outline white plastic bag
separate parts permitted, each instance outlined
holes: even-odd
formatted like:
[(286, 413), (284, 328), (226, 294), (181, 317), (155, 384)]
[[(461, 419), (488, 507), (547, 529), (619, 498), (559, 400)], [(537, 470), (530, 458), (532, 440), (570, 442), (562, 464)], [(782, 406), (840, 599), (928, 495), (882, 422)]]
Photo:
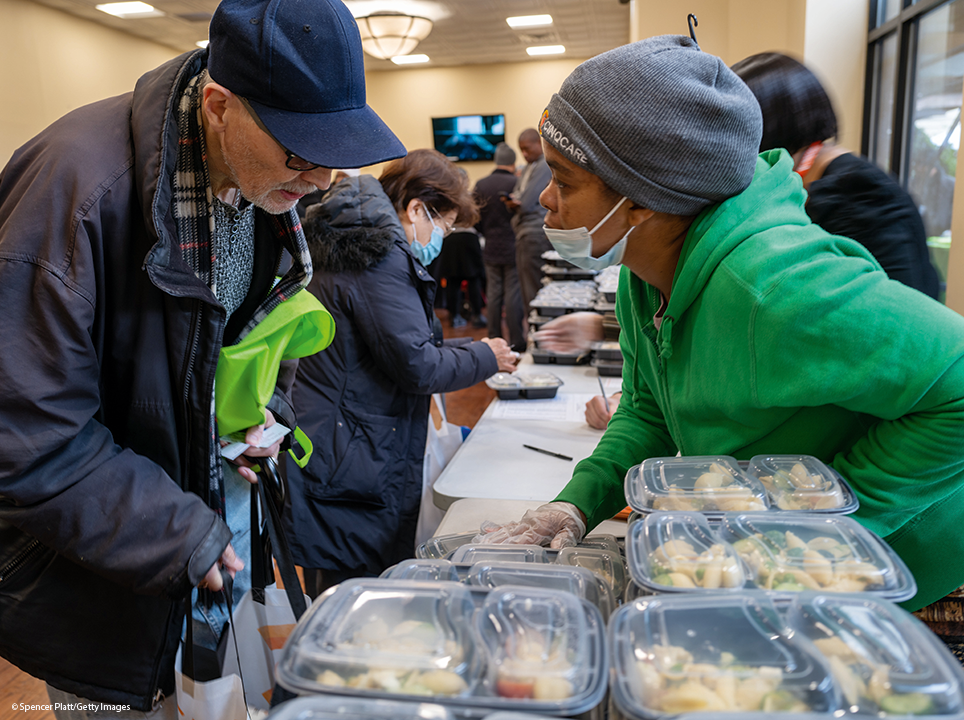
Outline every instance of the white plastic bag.
[(423, 466), (423, 477), (420, 509), (416, 531), (416, 547), (433, 536), (444, 515), (444, 511), (434, 504), (433, 491), (434, 483), (463, 442), (461, 427), (448, 422), (440, 409), (441, 405), (433, 395)]
[(175, 681), (178, 713), (180, 720), (245, 720), (247, 715), (240, 676), (235, 675), (223, 676), (215, 680), (204, 682), (196, 682), (182, 673), (182, 654), (184, 647), (183, 641), (177, 650), (175, 662)]

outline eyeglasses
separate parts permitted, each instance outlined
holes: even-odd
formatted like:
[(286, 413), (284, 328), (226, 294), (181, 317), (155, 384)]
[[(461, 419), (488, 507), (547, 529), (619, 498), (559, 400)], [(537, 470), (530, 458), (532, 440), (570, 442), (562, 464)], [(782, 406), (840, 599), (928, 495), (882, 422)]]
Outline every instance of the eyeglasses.
[(322, 167), (321, 165), (307, 161), (289, 150), (279, 141), (277, 140), (260, 119), (247, 100), (239, 95), (236, 95), (258, 127), (268, 135), (286, 154), (286, 160), (285, 165), (290, 169), (301, 172), (307, 172)]
[(454, 223), (447, 223), (438, 211), (433, 208), (430, 208), (427, 204), (425, 206), (437, 219), (442, 226), (445, 234), (446, 235), (450, 234), (454, 229)]

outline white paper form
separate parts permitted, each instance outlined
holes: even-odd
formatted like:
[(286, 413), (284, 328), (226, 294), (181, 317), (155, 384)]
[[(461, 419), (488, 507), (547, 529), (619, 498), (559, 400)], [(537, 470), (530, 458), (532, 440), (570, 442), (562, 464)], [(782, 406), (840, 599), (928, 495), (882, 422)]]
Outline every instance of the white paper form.
[(491, 417), (498, 419), (517, 420), (532, 420), (562, 422), (585, 422), (585, 405), (594, 396), (590, 394), (559, 394), (555, 398), (530, 400), (525, 399), (511, 400), (496, 400)]

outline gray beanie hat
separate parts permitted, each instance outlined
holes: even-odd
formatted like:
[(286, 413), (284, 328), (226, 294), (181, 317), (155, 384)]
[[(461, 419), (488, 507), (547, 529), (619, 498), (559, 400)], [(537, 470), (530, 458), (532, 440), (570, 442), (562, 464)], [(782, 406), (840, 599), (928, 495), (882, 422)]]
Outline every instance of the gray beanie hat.
[(494, 161), (496, 165), (506, 166), (515, 164), (516, 157), (516, 153), (509, 145), (504, 142), (501, 142), (496, 145), (494, 153)]
[(598, 176), (613, 190), (654, 211), (680, 215), (695, 215), (707, 206), (741, 193), (752, 180), (762, 132), (762, 113), (752, 91), (717, 57), (703, 52), (689, 37), (668, 35), (654, 37), (620, 47), (597, 56), (577, 66), (552, 97), (539, 125), (542, 138), (570, 161)]

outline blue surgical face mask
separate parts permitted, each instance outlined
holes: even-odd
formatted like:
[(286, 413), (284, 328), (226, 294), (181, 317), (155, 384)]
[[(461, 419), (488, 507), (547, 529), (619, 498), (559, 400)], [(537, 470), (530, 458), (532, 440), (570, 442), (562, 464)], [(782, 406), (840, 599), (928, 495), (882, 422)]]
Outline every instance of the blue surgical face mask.
[(596, 225), (591, 231), (584, 227), (573, 229), (557, 229), (544, 227), (545, 234), (554, 248), (564, 259), (581, 268), (591, 270), (601, 270), (609, 266), (617, 265), (621, 262), (626, 246), (628, 236), (635, 228), (631, 227), (629, 231), (603, 255), (597, 258), (592, 256), (592, 235), (604, 224), (610, 219), (627, 198), (623, 197)]
[(415, 224), (413, 222), (412, 227), (414, 238), (410, 246), (413, 255), (426, 267), (438, 256), (442, 248), (442, 244), (444, 237), (444, 231), (436, 225), (427, 206), (423, 204), (423, 208), (433, 228), (431, 232), (429, 243), (423, 246), (418, 240)]

